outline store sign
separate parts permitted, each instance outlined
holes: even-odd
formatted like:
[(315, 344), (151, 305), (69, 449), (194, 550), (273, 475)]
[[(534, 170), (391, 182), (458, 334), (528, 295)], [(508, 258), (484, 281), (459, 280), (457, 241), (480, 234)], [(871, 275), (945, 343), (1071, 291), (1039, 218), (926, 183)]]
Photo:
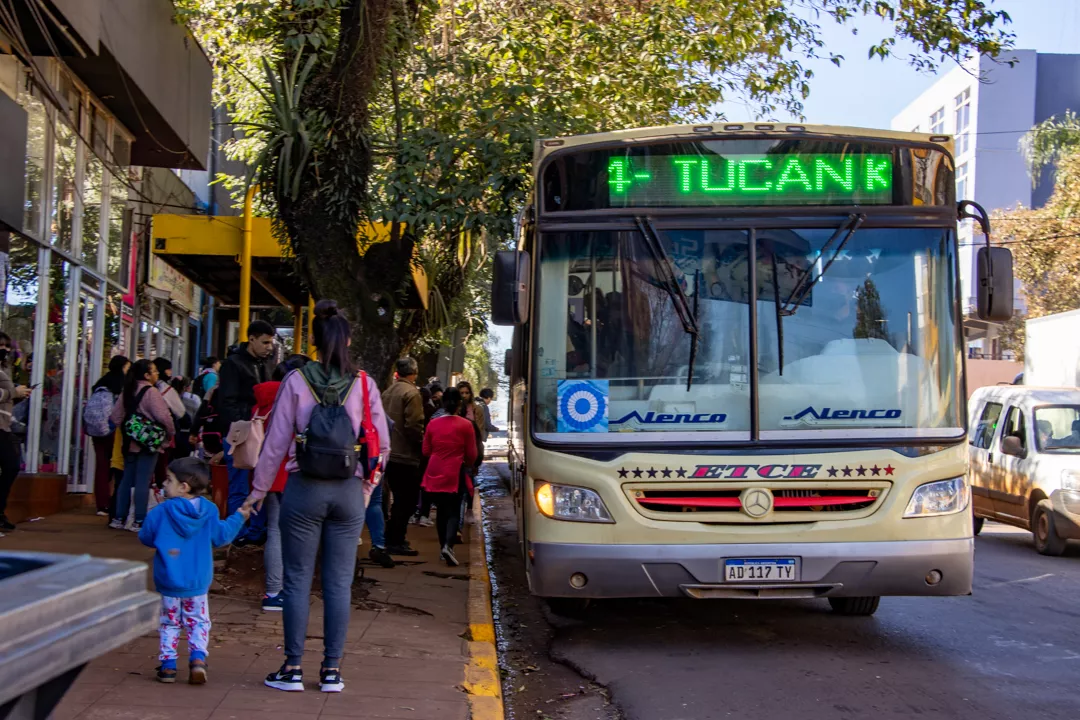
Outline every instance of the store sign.
[(176, 304), (189, 311), (198, 307), (198, 288), (186, 277), (156, 256), (151, 254), (150, 263), (149, 286), (169, 292), (170, 298)]

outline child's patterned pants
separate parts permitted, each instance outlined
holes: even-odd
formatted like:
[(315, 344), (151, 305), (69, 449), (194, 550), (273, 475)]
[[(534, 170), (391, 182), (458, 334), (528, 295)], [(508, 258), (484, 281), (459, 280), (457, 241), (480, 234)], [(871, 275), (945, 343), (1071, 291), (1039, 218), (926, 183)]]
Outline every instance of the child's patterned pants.
[(209, 616), (207, 594), (186, 598), (162, 596), (162, 605), (160, 617), (160, 651), (159, 660), (175, 662), (182, 627), (186, 628), (191, 658), (206, 658), (211, 624)]

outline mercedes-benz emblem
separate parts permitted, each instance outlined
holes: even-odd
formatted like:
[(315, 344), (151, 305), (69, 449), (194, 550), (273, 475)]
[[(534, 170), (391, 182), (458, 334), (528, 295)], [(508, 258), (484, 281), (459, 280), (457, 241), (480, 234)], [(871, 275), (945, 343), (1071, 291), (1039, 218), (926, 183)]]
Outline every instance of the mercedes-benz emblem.
[(741, 496), (742, 511), (752, 518), (760, 518), (765, 516), (772, 510), (773, 504), (773, 495), (768, 489), (758, 488), (751, 488), (744, 491)]

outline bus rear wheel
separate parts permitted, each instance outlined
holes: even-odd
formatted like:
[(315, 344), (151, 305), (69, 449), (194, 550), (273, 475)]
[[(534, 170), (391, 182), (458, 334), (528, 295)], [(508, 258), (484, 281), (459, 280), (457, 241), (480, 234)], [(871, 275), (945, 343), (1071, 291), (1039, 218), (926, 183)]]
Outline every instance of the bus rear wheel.
[(581, 619), (586, 615), (590, 606), (590, 599), (586, 598), (550, 597), (544, 599), (549, 609), (554, 614), (562, 617), (574, 619)]
[(981, 532), (984, 525), (984, 518), (976, 516), (974, 516), (973, 521), (973, 534), (977, 537)]
[(880, 603), (880, 596), (872, 596), (868, 597), (849, 597), (827, 598), (833, 611), (841, 615), (850, 616), (872, 616), (877, 610)]

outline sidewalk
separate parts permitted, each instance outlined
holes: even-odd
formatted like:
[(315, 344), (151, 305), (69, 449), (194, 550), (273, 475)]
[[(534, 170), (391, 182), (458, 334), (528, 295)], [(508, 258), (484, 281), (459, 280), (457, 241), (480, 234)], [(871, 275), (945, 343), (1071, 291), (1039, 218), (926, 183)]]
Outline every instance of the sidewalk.
[[(435, 529), (410, 526), (408, 539), (421, 554), (390, 570), (375, 566), (365, 559), (370, 545), (366, 533), (360, 551), (363, 579), (354, 584), (354, 605), (342, 669), (347, 688), (340, 694), (325, 694), (310, 690), (321, 662), (323, 609), (315, 580), (304, 668), (308, 691), (286, 694), (262, 686), (263, 677), (281, 665), (282, 614), (262, 612), (255, 589), (216, 582), (210, 593), (212, 623), (208, 685), (186, 685), (186, 641), (181, 640), (178, 683), (170, 686), (156, 682), (157, 634), (145, 636), (87, 665), (52, 717), (58, 719), (257, 720), (305, 720), (309, 718), (370, 718), (464, 720), (501, 720), (488, 580), (481, 524), (469, 524), (465, 529), (466, 544), (457, 549), (463, 566), (448, 569), (439, 559)], [(17, 530), (0, 539), (0, 550), (31, 550), (151, 561), (153, 551), (142, 546), (132, 533), (109, 530), (91, 511), (79, 510), (19, 525)], [(252, 559), (261, 568), (261, 554), (245, 549), (239, 559)]]

